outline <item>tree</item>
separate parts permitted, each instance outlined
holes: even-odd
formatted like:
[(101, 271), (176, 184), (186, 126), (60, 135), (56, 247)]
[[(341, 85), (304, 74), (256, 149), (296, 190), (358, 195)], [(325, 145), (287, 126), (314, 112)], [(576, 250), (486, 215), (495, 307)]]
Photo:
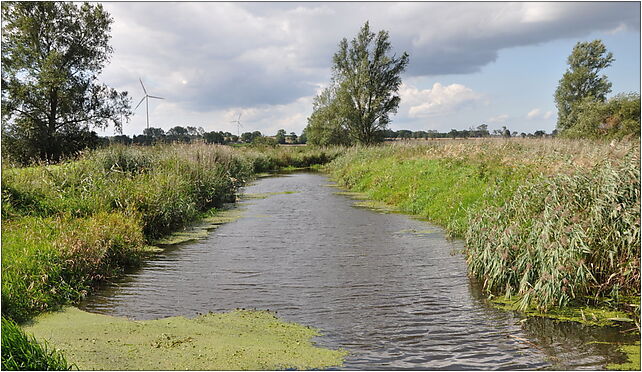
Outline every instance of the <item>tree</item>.
[(336, 145), (347, 145), (351, 144), (351, 140), (348, 134), (347, 123), (343, 116), (340, 106), (342, 104), (337, 97), (336, 92), (338, 88), (334, 83), (326, 88), (317, 96), (313, 99), (313, 113), (308, 119), (308, 124), (305, 130), (307, 140), (310, 144), (319, 146)]
[(276, 140), (278, 144), (285, 144), (286, 132), (284, 129), (279, 129), (275, 137)]
[[(319, 138), (323, 140), (335, 139), (344, 132), (351, 138), (341, 142), (357, 142), (367, 145), (382, 141), (384, 137), (384, 131), (390, 121), (390, 114), (396, 113), (400, 100), (397, 93), (401, 83), (400, 75), (406, 68), (409, 58), (408, 54), (404, 52), (401, 57), (389, 56), (391, 49), (388, 32), (383, 30), (376, 34), (371, 31), (367, 21), (358, 34), (350, 43), (344, 38), (339, 44), (339, 50), (333, 55), (333, 75), (330, 86), (317, 97), (316, 107), (324, 112), (317, 114), (316, 108), (307, 123), (313, 127), (308, 133), (308, 139), (312, 144)], [(331, 135), (324, 135), (322, 131), (330, 131)]]
[(358, 35), (349, 44), (345, 38), (340, 42), (338, 51), (333, 57), (335, 79), (340, 85), (339, 94), (342, 98), (344, 111), (350, 136), (356, 141), (363, 144), (371, 144), (383, 138), (380, 132), (385, 129), (390, 121), (389, 115), (396, 112), (401, 98), (396, 94), (401, 84), (400, 74), (405, 70), (409, 60), (409, 55), (405, 51), (400, 58), (388, 55), (392, 48), (387, 31), (381, 30), (376, 34), (370, 31), (369, 22), (365, 22)]
[(289, 136), (290, 136), (291, 143), (297, 143), (298, 139), (298, 137), (295, 132), (291, 132)]
[(213, 144), (211, 143), (218, 144), (225, 144), (225, 137), (223, 133), (221, 132), (217, 132), (213, 131), (211, 132), (207, 132), (203, 134), (203, 137), (206, 143)]
[(564, 132), (565, 137), (621, 138), (623, 137), (638, 138), (640, 134), (640, 97), (639, 93), (630, 93), (628, 94), (619, 94), (604, 102), (595, 101), (588, 98), (582, 101), (577, 107), (577, 115), (575, 124)]
[(555, 95), (555, 100), (558, 112), (558, 118), (557, 127), (560, 131), (564, 131), (574, 126), (578, 115), (578, 106), (587, 100), (602, 102), (606, 101), (606, 96), (611, 90), (611, 84), (605, 75), (599, 75), (600, 71), (610, 66), (614, 59), (612, 53), (608, 52), (601, 40), (595, 40), (591, 42), (578, 42), (575, 46), (567, 61), (569, 67), (559, 82)]
[(119, 132), (122, 127), (122, 121), (131, 115), (130, 100), (126, 92), (120, 93), (96, 81), (113, 50), (109, 44), (112, 19), (100, 4), (92, 5), (86, 3), (79, 5), (69, 2), (2, 2), (2, 114), (4, 151), (24, 161), (35, 158), (57, 161), (63, 156), (95, 145), (90, 127), (106, 128), (111, 122)]
[(148, 127), (150, 128), (146, 128), (143, 130), (143, 134), (152, 138), (154, 142), (162, 142), (165, 138), (165, 133), (163, 129), (161, 128)]

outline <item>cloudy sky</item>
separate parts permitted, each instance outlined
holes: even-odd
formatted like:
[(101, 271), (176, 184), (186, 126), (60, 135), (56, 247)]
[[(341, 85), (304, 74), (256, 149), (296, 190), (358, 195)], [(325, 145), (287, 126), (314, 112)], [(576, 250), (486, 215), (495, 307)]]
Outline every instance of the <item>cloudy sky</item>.
[[(221, 130), (236, 133), (236, 125), (230, 122), (241, 112), (242, 132), (258, 130), (272, 136), (280, 128), (300, 134), (312, 109), (312, 99), (330, 79), (331, 59), (341, 38), (353, 38), (366, 20), (373, 30), (388, 30), (395, 53), (408, 52), (411, 59), (400, 90), (401, 106), (391, 125), (391, 129), (430, 130), (464, 129), (486, 123), (493, 129), (504, 125), (514, 131), (554, 130), (556, 117), (553, 93), (566, 67), (566, 60), (576, 42), (601, 39), (615, 56), (615, 63), (605, 71), (613, 85), (613, 93), (640, 91), (640, 4), (636, 2), (492, 3), (484, 2), (404, 3), (324, 2), (248, 3), (107, 2), (103, 5), (113, 18), (112, 35), (113, 56), (100, 79), (116, 89), (129, 91), (135, 106), (144, 95), (138, 79), (142, 77), (149, 94), (160, 96), (165, 100), (150, 100), (150, 125), (167, 129), (177, 125), (202, 126), (206, 131)], [(124, 134), (139, 134), (146, 127), (144, 102), (124, 128)]]

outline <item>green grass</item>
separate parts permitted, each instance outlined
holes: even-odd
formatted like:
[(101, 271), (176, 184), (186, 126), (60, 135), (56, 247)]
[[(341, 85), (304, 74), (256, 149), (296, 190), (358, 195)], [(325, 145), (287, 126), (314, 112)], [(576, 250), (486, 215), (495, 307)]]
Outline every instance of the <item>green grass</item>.
[(466, 251), (470, 274), (478, 279), (487, 293), (518, 297), (521, 310), (533, 306), (543, 312), (555, 307), (604, 303), (627, 310), (639, 320), (639, 309), (622, 300), (628, 295), (639, 295), (640, 281), (640, 192), (639, 144), (632, 142), (607, 143), (558, 140), (497, 140), (441, 141), (351, 149), (326, 167), (339, 184), (352, 190), (365, 193), (369, 198), (395, 206), (401, 211), (423, 217), (446, 228), (449, 234), (466, 240)]
[(73, 366), (68, 363), (63, 355), (59, 351), (49, 349), (47, 343), (39, 343), (33, 336), (29, 336), (16, 324), (12, 321), (2, 317), (2, 333), (1, 337), (2, 353), (2, 370), (70, 370)]

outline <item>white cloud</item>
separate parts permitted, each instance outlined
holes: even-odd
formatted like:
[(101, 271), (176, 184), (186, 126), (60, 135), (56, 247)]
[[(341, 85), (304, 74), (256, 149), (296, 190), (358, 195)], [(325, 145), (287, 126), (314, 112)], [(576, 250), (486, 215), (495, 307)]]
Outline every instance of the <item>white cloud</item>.
[(540, 116), (541, 112), (542, 111), (538, 108), (536, 108), (527, 113), (527, 118), (530, 119), (534, 119)]
[(422, 90), (406, 84), (402, 85), (399, 92), (402, 104), (402, 112), (407, 112), (409, 117), (414, 118), (438, 115), (444, 115), (474, 104), (482, 100), (483, 96), (475, 92), (471, 89), (460, 84), (453, 84), (445, 86), (438, 82), (429, 89)]
[(487, 118), (487, 122), (497, 124), (505, 124), (509, 118), (509, 115), (507, 114), (499, 114), (501, 115), (494, 116), (488, 119)]
[(538, 108), (533, 109), (527, 113), (526, 117), (531, 120), (538, 119), (549, 119), (552, 117), (553, 113), (554, 112), (550, 111), (542, 112), (542, 110)]

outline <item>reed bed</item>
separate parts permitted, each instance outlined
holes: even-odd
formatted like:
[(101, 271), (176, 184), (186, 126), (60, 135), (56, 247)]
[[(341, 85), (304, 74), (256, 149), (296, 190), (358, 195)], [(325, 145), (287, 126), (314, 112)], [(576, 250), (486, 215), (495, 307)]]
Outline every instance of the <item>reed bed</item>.
[(519, 139), (505, 140), (489, 139), (485, 140), (460, 140), (402, 143), (374, 148), (353, 148), (327, 166), (337, 181), (348, 188), (367, 193), (371, 198), (399, 206), (401, 210), (427, 218), (445, 227), (451, 235), (464, 238), (467, 244), (466, 252), (470, 274), (479, 280), (488, 293), (518, 297), (522, 308), (532, 306), (544, 311), (552, 307), (580, 303), (606, 302), (617, 305), (630, 295), (640, 296), (640, 143), (627, 141), (606, 143), (584, 140), (546, 139)]

